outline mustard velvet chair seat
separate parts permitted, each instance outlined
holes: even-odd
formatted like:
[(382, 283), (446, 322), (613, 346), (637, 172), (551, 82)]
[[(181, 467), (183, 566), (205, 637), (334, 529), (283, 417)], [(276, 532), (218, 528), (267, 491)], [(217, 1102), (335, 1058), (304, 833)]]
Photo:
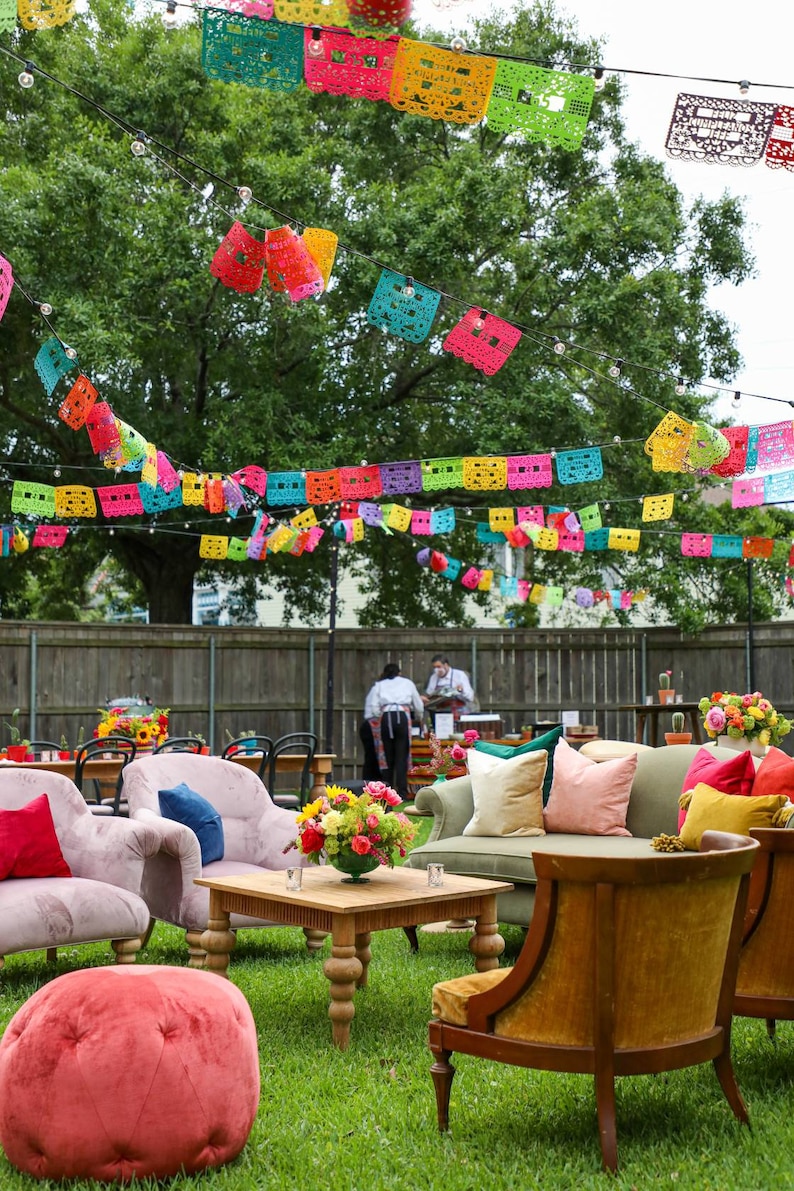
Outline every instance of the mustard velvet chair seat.
[[(296, 813), (275, 806), (259, 776), (233, 761), (189, 753), (173, 752), (153, 755), (134, 761), (124, 769), (123, 792), (133, 822), (155, 823), (164, 836), (164, 849), (179, 861), (176, 870), (153, 875), (143, 892), (153, 917), (185, 929), (191, 967), (203, 967), (207, 957), (200, 941), (209, 919), (209, 889), (194, 884), (194, 879), (248, 874), (303, 866), (308, 858), (295, 851), (284, 854), (284, 847), (297, 836)], [(203, 864), (198, 838), (188, 825), (161, 817), (159, 791), (170, 789), (182, 783), (208, 801), (221, 816), (224, 842), (223, 858)], [(231, 930), (272, 926), (263, 919), (231, 914)], [(310, 951), (323, 947), (324, 933), (308, 929), (303, 932)]]
[(792, 932), (792, 908), (794, 904), (794, 831), (775, 828), (751, 829), (750, 834), (761, 846), (751, 879), (734, 1004), (735, 1015), (765, 1018), (770, 1037), (774, 1037), (776, 1019), (794, 1020), (794, 936)]
[(435, 986), (429, 1036), (440, 1130), (447, 1129), (455, 1052), (531, 1068), (593, 1074), (604, 1168), (617, 1170), (615, 1076), (667, 1071), (711, 1060), (729, 1104), (740, 1121), (747, 1122), (746, 1109), (734, 1077), (730, 1055), (731, 1014), (749, 875), (759, 844), (747, 837), (705, 832), (701, 853), (649, 854), (647, 858), (603, 858), (535, 853), (538, 881), (535, 909), (524, 944), (514, 967), (456, 979)]
[(89, 969), (60, 976), (33, 994), (11, 1019), (0, 1043), (0, 1142), (10, 1163), (37, 1179), (94, 1179), (104, 1182), (186, 1175), (230, 1161), (243, 1150), (258, 1109), (260, 1082), (256, 1026), (244, 995), (231, 983), (212, 974), (165, 966)]

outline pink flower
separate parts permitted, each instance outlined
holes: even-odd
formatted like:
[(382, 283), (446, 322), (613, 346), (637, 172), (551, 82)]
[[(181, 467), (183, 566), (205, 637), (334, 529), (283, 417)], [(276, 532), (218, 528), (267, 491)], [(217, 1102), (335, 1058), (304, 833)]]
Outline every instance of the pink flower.
[(383, 782), (379, 780), (375, 780), (367, 783), (363, 788), (363, 793), (369, 794), (373, 799), (383, 799), (385, 796), (385, 791), (390, 788)]
[(371, 830), (375, 830), (379, 825), (379, 817), (373, 813), (368, 815), (366, 819), (366, 824)]
[(724, 711), (719, 707), (714, 706), (710, 709), (707, 714), (704, 721), (706, 728), (718, 735), (725, 728), (726, 718)]
[(472, 746), (479, 738), (479, 731), (472, 729), (464, 731), (464, 741), (467, 746)]
[(745, 694), (742, 698), (742, 707), (748, 707), (753, 705), (753, 696), (749, 694)]
[(401, 812), (397, 812), (394, 817), (401, 825), (406, 827), (410, 825), (410, 821), (406, 815)]
[(395, 806), (400, 804), (402, 800), (393, 788), (386, 787), (386, 792), (384, 793), (383, 798), (389, 806)]
[(362, 835), (355, 835), (350, 842), (351, 849), (357, 854), (362, 855), (366, 855), (373, 851), (371, 844), (367, 837)]
[(454, 761), (459, 761), (466, 760), (467, 752), (460, 744), (456, 743), (452, 746), (450, 755)]

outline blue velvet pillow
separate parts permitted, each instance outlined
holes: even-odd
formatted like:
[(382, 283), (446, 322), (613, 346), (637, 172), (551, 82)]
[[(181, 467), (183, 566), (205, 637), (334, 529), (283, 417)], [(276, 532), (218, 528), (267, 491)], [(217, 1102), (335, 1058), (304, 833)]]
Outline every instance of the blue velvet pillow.
[(199, 840), (202, 866), (216, 860), (222, 859), (224, 854), (224, 837), (221, 817), (211, 803), (189, 787), (183, 782), (173, 788), (159, 791), (159, 801), (161, 814), (165, 817), (183, 824), (193, 830)]
[(553, 777), (553, 760), (556, 744), (563, 734), (563, 726), (561, 725), (519, 746), (499, 745), (486, 740), (477, 740), (474, 746), (476, 750), (506, 760), (522, 754), (545, 749), (548, 753), (548, 762), (543, 784), (543, 805), (547, 803), (550, 794)]

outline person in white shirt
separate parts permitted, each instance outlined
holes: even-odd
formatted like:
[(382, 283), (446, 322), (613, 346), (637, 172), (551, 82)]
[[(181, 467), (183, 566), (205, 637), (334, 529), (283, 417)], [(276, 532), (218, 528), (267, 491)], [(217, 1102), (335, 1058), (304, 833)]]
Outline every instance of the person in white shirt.
[(468, 709), (474, 700), (474, 692), (468, 676), (464, 671), (452, 667), (447, 657), (439, 654), (434, 656), (431, 661), (432, 669), (426, 688), (426, 692), (422, 699), (425, 704), (439, 696), (447, 696), (460, 704), (464, 704), (465, 708), (461, 706), (459, 710)]
[(386, 761), (386, 781), (395, 788), (398, 794), (404, 800), (408, 799), (407, 775), (411, 736), (411, 718), (412, 712), (420, 724), (424, 713), (424, 706), (420, 695), (414, 683), (400, 674), (400, 667), (395, 663), (387, 663), (380, 678), (373, 686), (367, 696), (364, 712), (366, 719), (380, 718), (381, 737)]

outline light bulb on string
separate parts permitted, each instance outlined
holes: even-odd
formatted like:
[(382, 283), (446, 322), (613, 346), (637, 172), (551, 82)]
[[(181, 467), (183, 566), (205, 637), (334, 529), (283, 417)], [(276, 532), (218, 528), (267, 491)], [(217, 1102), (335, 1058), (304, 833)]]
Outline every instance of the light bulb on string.
[(77, 359), (77, 351), (72, 347), (64, 344), (64, 353), (68, 359), (73, 360)]
[(309, 57), (316, 59), (321, 58), (324, 52), (323, 48), (321, 30), (319, 27), (313, 27), (311, 38), (307, 47), (307, 53)]
[(408, 275), (406, 278), (405, 284), (402, 291), (404, 296), (411, 298), (415, 295), (415, 289), (412, 276)]
[(484, 320), (485, 311), (481, 309), (478, 317), (474, 321), (473, 328), (478, 331), (483, 329), (485, 324), (485, 318)]
[(605, 84), (605, 72), (603, 67), (599, 66), (594, 71), (593, 77), (594, 79), (594, 90), (597, 92), (603, 91)]
[(686, 389), (683, 376), (678, 376), (674, 391), (677, 396), (684, 396)]
[(739, 92), (742, 97), (746, 97), (748, 95), (750, 88), (750, 83), (748, 79), (744, 79), (738, 82)]
[(612, 440), (615, 445), (620, 445), (622, 441), (622, 439), (620, 435), (614, 435)]
[(154, 526), (150, 526), (148, 531), (151, 536), (155, 533), (155, 528)]
[(616, 378), (620, 376), (624, 361), (620, 358), (617, 358), (612, 364), (607, 371), (611, 377)]
[(556, 336), (553, 339), (553, 349), (555, 353), (559, 355), (563, 355), (566, 350), (566, 344)]
[(450, 48), (454, 53), (459, 54), (466, 52), (467, 46), (465, 40), (459, 36), (455, 36), (450, 43)]
[(741, 398), (742, 396), (741, 391), (737, 390), (734, 393), (732, 400), (732, 407), (737, 410), (741, 404)]
[(247, 205), (251, 200), (253, 196), (251, 188), (245, 185), (241, 185), (237, 189), (236, 193), (243, 205)]
[(146, 146), (145, 142), (146, 138), (144, 133), (139, 131), (136, 135), (130, 146), (131, 154), (137, 157), (143, 156), (146, 152)]
[(18, 79), (19, 85), (24, 89), (28, 89), (32, 87), (35, 81), (34, 75), (35, 65), (31, 62), (26, 62), (23, 71), (19, 74)]
[(178, 21), (177, 12), (177, 5), (176, 0), (167, 0), (166, 9), (162, 17), (163, 26), (167, 29), (174, 29), (177, 25)]
[(53, 313), (53, 309), (51, 305), (47, 302), (39, 303), (39, 309), (41, 314), (46, 317)]
[(53, 471), (53, 477), (57, 479), (61, 477), (61, 470), (59, 467), (55, 467)]

